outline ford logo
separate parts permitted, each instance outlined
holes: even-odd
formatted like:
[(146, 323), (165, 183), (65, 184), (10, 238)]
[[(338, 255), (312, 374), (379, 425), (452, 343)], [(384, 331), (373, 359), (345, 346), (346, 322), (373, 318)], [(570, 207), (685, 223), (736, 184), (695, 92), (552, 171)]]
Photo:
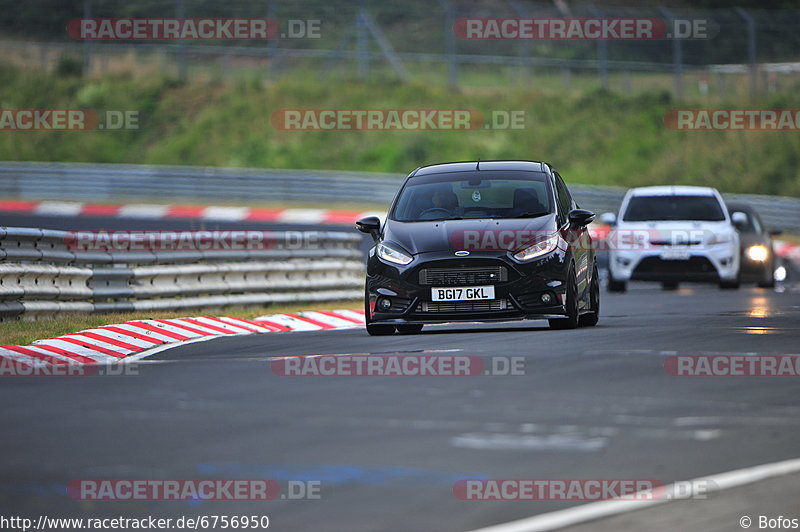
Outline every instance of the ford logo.
[(455, 257), (456, 256), (462, 257), (470, 255), (470, 252), (468, 251), (456, 251), (455, 253)]

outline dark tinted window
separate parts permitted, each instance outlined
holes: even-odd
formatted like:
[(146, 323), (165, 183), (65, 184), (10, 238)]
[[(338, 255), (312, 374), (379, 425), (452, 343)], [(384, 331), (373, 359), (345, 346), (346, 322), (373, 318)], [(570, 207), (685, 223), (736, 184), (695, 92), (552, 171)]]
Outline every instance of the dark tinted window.
[(531, 217), (552, 213), (551, 197), (546, 174), (537, 172), (495, 171), (457, 172), (414, 177), (407, 182), (396, 201), (390, 219), (407, 222), (469, 218), (502, 218)]
[(711, 196), (634, 196), (630, 201), (623, 218), (624, 221), (658, 221), (681, 220), (710, 221), (721, 221), (726, 219), (717, 199)]
[(560, 175), (556, 173), (556, 185), (558, 192), (558, 201), (561, 208), (562, 213), (566, 218), (566, 216), (572, 208), (573, 201), (569, 192), (564, 182)]

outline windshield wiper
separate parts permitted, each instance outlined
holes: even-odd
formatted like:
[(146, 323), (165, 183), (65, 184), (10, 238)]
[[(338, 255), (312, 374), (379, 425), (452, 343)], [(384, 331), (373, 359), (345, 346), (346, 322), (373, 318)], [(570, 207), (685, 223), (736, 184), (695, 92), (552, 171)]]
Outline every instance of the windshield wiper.
[(450, 217), (446, 218), (432, 219), (416, 220), (418, 222), (443, 221), (458, 220), (462, 220), (465, 218), (459, 217)]
[(545, 216), (551, 213), (545, 212), (525, 212), (515, 216), (513, 217), (520, 218), (532, 218), (544, 216)]

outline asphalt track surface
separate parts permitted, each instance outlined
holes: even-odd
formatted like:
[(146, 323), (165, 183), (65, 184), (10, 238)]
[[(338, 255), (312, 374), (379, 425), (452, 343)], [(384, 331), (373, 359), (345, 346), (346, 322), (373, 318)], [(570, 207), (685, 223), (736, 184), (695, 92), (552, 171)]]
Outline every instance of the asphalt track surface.
[[(748, 287), (727, 292), (708, 286), (689, 286), (668, 293), (644, 284), (623, 295), (603, 294), (601, 323), (595, 328), (551, 332), (543, 322), (428, 327), (421, 334), (370, 338), (362, 329), (227, 337), (164, 351), (138, 367), (138, 375), (73, 378), (6, 378), (0, 385), (0, 457), (0, 515), (67, 517), (268, 515), (273, 530), (392, 531), (464, 531), (582, 504), (563, 501), (461, 501), (452, 494), (454, 482), (469, 478), (593, 479), (632, 478), (671, 482), (800, 456), (800, 408), (795, 377), (672, 377), (662, 367), (666, 357), (675, 354), (800, 354), (800, 290), (791, 285), (777, 291)], [(276, 500), (264, 502), (78, 502), (63, 495), (66, 483), (85, 478), (151, 479), (260, 478), (321, 481), (321, 497), (316, 500)], [(270, 370), (271, 357), (359, 353), (411, 355), (428, 350), (453, 350), (453, 354), (479, 356), (489, 365), (493, 356), (524, 356), (525, 375), (457, 377), (282, 377)], [(769, 510), (800, 518), (796, 483), (771, 490)], [(715, 508), (718, 530), (739, 530), (740, 503)], [(648, 527), (627, 518), (608, 530), (675, 530), (674, 521)], [(70, 225), (52, 218), (52, 229), (95, 229)], [(683, 503), (671, 503), (658, 509), (674, 517)], [(5, 217), (3, 224), (47, 226), (35, 220), (17, 222)], [(176, 229), (161, 222), (157, 227), (125, 227)], [(741, 496), (755, 505), (759, 499)]]

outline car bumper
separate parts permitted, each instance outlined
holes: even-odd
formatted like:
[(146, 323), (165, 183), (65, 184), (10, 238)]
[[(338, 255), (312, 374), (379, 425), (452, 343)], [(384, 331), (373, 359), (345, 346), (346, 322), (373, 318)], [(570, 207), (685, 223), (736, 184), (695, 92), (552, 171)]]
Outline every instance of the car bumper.
[[(430, 253), (424, 254), (406, 267), (387, 265), (372, 255), (368, 261), (366, 293), (370, 323), (422, 324), (456, 322), (483, 322), (556, 318), (565, 316), (564, 302), (566, 293), (567, 254), (560, 249), (541, 258), (525, 263), (519, 263), (507, 256), (475, 253), (470, 258), (453, 258), (452, 252)], [(432, 288), (480, 286), (494, 285), (494, 299), (454, 302), (433, 302)], [(430, 279), (422, 270), (437, 271), (437, 276), (447, 278)], [(505, 268), (505, 274), (491, 279), (488, 272), (500, 272)], [(378, 303), (387, 299), (392, 306), (383, 310)], [(546, 304), (541, 301), (544, 293), (550, 294), (551, 301)], [(481, 274), (464, 273), (477, 271)], [(448, 272), (443, 277), (440, 272)]]
[(739, 277), (740, 260), (738, 251), (727, 245), (717, 245), (701, 251), (688, 250), (686, 258), (676, 260), (664, 258), (664, 252), (669, 250), (656, 250), (616, 252), (611, 252), (609, 264), (611, 276), (617, 281), (626, 281), (630, 280), (674, 282), (680, 281), (693, 282), (702, 282), (733, 281)]

